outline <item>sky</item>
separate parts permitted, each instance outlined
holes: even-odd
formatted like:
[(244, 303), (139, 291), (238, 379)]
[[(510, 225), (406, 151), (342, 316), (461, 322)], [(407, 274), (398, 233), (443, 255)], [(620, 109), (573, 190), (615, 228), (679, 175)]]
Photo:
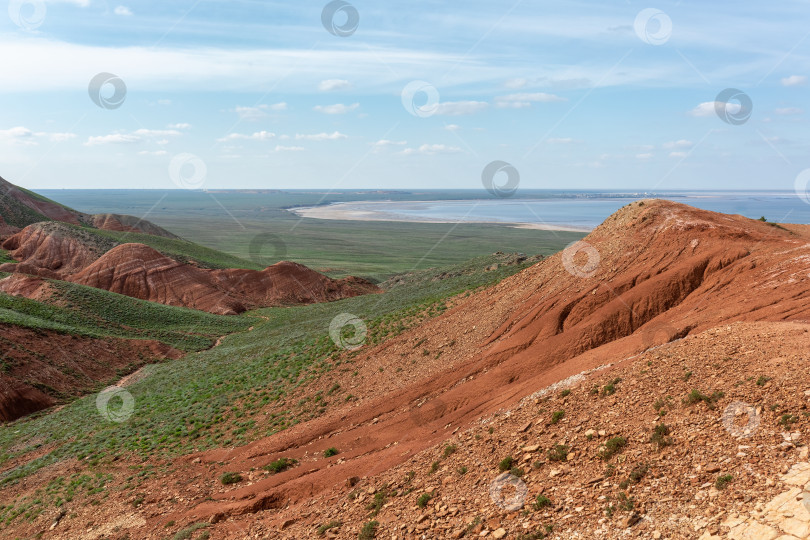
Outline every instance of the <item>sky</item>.
[[(478, 189), (490, 162), (511, 164), (521, 188), (662, 191), (678, 189), (792, 189), (810, 164), (807, 97), (810, 86), (810, 5), (806, 0), (773, 2), (661, 1), (653, 5), (634, 1), (403, 1), (144, 0), (11, 0), (0, 15), (0, 176), (30, 189), (89, 188), (208, 189), (237, 188), (296, 189)], [(495, 184), (512, 180), (499, 172)]]

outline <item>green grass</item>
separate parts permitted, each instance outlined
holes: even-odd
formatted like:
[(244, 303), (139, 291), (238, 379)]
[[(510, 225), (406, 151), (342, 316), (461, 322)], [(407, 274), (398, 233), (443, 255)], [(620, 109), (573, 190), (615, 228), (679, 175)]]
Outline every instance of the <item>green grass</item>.
[(376, 538), (377, 530), (379, 526), (379, 522), (375, 521), (370, 521), (365, 524), (362, 528), (357, 539), (362, 540), (371, 540)]
[[(94, 394), (74, 401), (57, 411), (39, 414), (0, 426), (0, 463), (21, 456), (21, 463), (0, 473), (0, 486), (17, 481), (42, 467), (71, 458), (85, 459), (89, 463), (106, 463), (118, 456), (175, 456), (217, 447), (241, 445), (284, 429), (315, 416), (328, 407), (327, 400), (342, 401), (341, 393), (301, 405), (293, 397), (299, 388), (335, 370), (350, 367), (353, 354), (338, 349), (328, 336), (329, 323), (338, 313), (353, 313), (367, 322), (369, 344), (378, 343), (400, 333), (421, 320), (444, 313), (446, 297), (491, 283), (520, 270), (516, 265), (485, 273), (483, 269), (493, 258), (482, 258), (449, 270), (454, 276), (440, 281), (432, 281), (441, 271), (428, 271), (411, 283), (395, 287), (385, 294), (356, 297), (335, 302), (287, 308), (267, 308), (236, 317), (221, 317), (147, 303), (147, 307), (165, 314), (148, 316), (149, 321), (160, 315), (173, 324), (178, 333), (191, 331), (201, 318), (216, 327), (222, 321), (244, 326), (255, 325), (254, 331), (232, 334), (217, 347), (190, 354), (180, 360), (149, 366), (149, 376), (127, 387), (135, 400), (135, 413), (124, 423), (107, 422), (96, 410)], [(61, 320), (50, 322), (68, 327), (78, 326), (83, 308), (60, 313)], [(26, 316), (45, 321), (54, 316), (52, 306), (31, 305)], [(23, 456), (44, 447), (48, 450), (27, 461)], [(25, 300), (2, 297), (6, 302), (25, 303)], [(98, 306), (100, 312), (114, 309), (112, 301), (108, 307)], [(208, 328), (200, 323), (195, 332)], [(263, 414), (272, 407), (272, 415)]]
[(610, 439), (605, 443), (605, 447), (601, 450), (600, 455), (604, 460), (608, 460), (616, 454), (620, 452), (627, 444), (627, 440), (623, 436), (618, 436)]
[(224, 472), (220, 478), (220, 482), (224, 485), (228, 485), (237, 483), (242, 481), (242, 477), (239, 473), (233, 472)]
[(52, 330), (57, 332), (90, 337), (103, 338), (109, 337), (157, 340), (186, 351), (198, 351), (211, 347), (217, 337), (245, 329), (255, 322), (256, 318), (219, 316), (199, 311), (148, 302), (101, 290), (72, 283), (54, 280), (49, 282), (55, 290), (51, 304), (0, 293), (0, 323), (8, 323), (34, 329)]
[[(72, 190), (46, 191), (45, 194), (90, 213), (114, 213), (144, 215), (151, 221), (186, 239), (246, 260), (251, 260), (250, 245), (259, 233), (270, 233), (282, 238), (286, 246), (284, 254), (268, 248), (258, 261), (263, 265), (283, 259), (292, 260), (336, 276), (356, 275), (382, 281), (394, 273), (458, 264), (475, 256), (481, 256), (499, 251), (550, 254), (583, 237), (582, 233), (520, 229), (500, 225), (338, 221), (334, 220), (302, 219), (285, 209), (291, 207), (361, 200), (454, 200), (483, 196), (480, 190), (452, 191), (429, 190), (413, 193), (376, 193), (349, 191), (325, 193), (288, 192), (270, 193), (207, 193), (182, 190), (172, 191)], [(529, 195), (539, 199), (555, 195), (539, 192)]]
[(0, 249), (0, 264), (9, 263), (13, 263), (18, 262), (12, 258), (6, 250)]
[(284, 471), (293, 466), (297, 463), (297, 459), (283, 457), (279, 459), (272, 462), (264, 467), (264, 469), (272, 473), (276, 474)]

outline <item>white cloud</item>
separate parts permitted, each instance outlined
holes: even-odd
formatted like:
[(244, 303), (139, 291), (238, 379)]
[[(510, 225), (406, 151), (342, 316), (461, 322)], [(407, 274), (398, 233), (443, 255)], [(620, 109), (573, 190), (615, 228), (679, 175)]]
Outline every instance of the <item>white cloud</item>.
[(313, 110), (320, 113), (332, 115), (345, 114), (359, 108), (359, 103), (348, 105), (338, 103), (338, 104), (323, 106), (315, 106)]
[(447, 124), (449, 125), (445, 125), (444, 129), (451, 132), (456, 131), (460, 129), (460, 126), (455, 124)]
[(34, 133), (29, 129), (21, 126), (17, 126), (6, 130), (0, 130), (0, 139), (17, 144), (32, 145), (37, 144), (34, 137)]
[(35, 132), (23, 126), (19, 126), (4, 130), (0, 130), (0, 141), (12, 144), (29, 145), (33, 146), (39, 144), (38, 139), (46, 139), (52, 142), (63, 142), (77, 137), (76, 134), (67, 132), (61, 133), (39, 132)]
[(548, 143), (555, 144), (570, 144), (576, 142), (575, 139), (568, 137), (564, 137), (566, 138), (550, 138), (546, 139), (547, 144)]
[(143, 141), (142, 138), (135, 135), (118, 133), (100, 136), (92, 136), (88, 138), (87, 142), (83, 143), (87, 146), (94, 146), (106, 144), (128, 144), (139, 143)]
[(539, 102), (547, 103), (552, 102), (559, 102), (566, 101), (566, 99), (553, 94), (541, 93), (519, 93), (503, 96), (497, 96), (495, 99), (495, 105), (499, 108), (525, 108), (530, 107), (532, 103)]
[(462, 149), (458, 147), (441, 144), (423, 144), (418, 149), (410, 148), (404, 149), (401, 153), (404, 155), (410, 155), (419, 154), (428, 155), (461, 153)]
[(176, 130), (157, 130), (143, 129), (139, 129), (134, 132), (134, 135), (141, 137), (158, 137), (179, 136), (182, 134)]
[(318, 141), (333, 140), (344, 139), (348, 136), (338, 131), (336, 131), (330, 134), (325, 132), (316, 134), (296, 134), (295, 137), (296, 140), (305, 140)]
[(127, 7), (122, 5), (118, 5), (114, 10), (114, 14), (116, 15), (123, 16), (132, 16), (133, 14), (131, 10)]
[(75, 5), (79, 7), (85, 8), (90, 6), (91, 0), (47, 0), (51, 3), (62, 3), (71, 4)]
[(443, 102), (438, 104), (435, 114), (453, 116), (473, 114), (488, 108), (488, 103), (477, 101), (459, 101), (457, 102)]
[(647, 160), (652, 158), (654, 154), (650, 153), (639, 153), (641, 154), (636, 154), (636, 158), (640, 160)]
[(507, 80), (504, 84), (505, 87), (509, 89), (519, 89), (523, 88), (527, 86), (529, 82), (526, 78), (512, 78)]
[(267, 116), (267, 111), (272, 111), (274, 112), (287, 110), (288, 107), (286, 102), (281, 102), (271, 105), (264, 104), (256, 106), (237, 106), (234, 110), (240, 119), (251, 121), (257, 120)]
[(78, 137), (75, 133), (64, 132), (66, 133), (59, 133), (37, 134), (38, 135), (42, 135), (47, 136), (48, 139), (53, 142), (63, 142)]
[(802, 109), (795, 107), (789, 107), (785, 108), (778, 108), (774, 111), (777, 115), (788, 116), (804, 114)]
[(407, 144), (407, 141), (393, 141), (385, 139), (380, 140), (370, 144), (377, 147), (395, 146), (403, 146)]
[(781, 79), (781, 84), (784, 86), (801, 86), (807, 83), (807, 76), (794, 75), (790, 75), (792, 76), (786, 77)]
[(682, 140), (673, 141), (662, 144), (662, 148), (667, 149), (686, 148), (690, 148), (695, 144), (689, 140), (681, 139)]
[(324, 80), (319, 83), (318, 88), (321, 91), (325, 92), (341, 90), (348, 89), (352, 87), (348, 80), (338, 79), (327, 79), (329, 80)]
[(168, 152), (164, 150), (153, 151), (149, 151), (143, 150), (145, 151), (139, 151), (138, 154), (141, 155), (160, 156), (164, 156), (168, 155)]
[(222, 142), (238, 140), (253, 140), (262, 141), (269, 140), (276, 137), (276, 133), (268, 132), (263, 130), (263, 131), (256, 132), (249, 134), (231, 133), (222, 138), (218, 139), (219, 142)]
[(169, 124), (167, 127), (170, 129), (178, 130), (187, 129), (191, 128), (191, 124), (187, 123), (177, 123), (175, 124)]
[(715, 115), (715, 102), (713, 101), (711, 102), (705, 102), (701, 103), (696, 107), (689, 112), (690, 115), (696, 117), (707, 117)]
[(304, 147), (298, 146), (286, 146), (278, 145), (275, 147), (275, 151), (278, 152), (286, 151), (289, 152), (304, 151), (305, 149)]
[(168, 106), (172, 104), (172, 101), (169, 99), (159, 99), (157, 103), (162, 106)]
[(674, 158), (683, 158), (687, 156), (689, 152), (677, 151), (672, 151), (674, 152), (670, 152), (669, 157)]

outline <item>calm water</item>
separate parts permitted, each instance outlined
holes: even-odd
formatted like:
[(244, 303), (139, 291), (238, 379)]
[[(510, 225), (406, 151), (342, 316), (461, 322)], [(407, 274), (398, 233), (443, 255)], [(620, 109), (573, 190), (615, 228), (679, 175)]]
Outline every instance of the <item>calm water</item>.
[[(594, 228), (621, 207), (631, 202), (645, 197), (627, 197), (617, 198), (504, 199), (500, 200), (407, 202), (383, 204), (366, 203), (364, 210), (379, 210), (389, 215), (457, 221), (481, 221), (534, 223), (575, 227), (585, 229)], [(769, 221), (778, 222), (810, 224), (810, 205), (799, 198), (793, 192), (767, 193), (756, 192), (714, 193), (691, 193), (667, 194), (664, 198), (704, 209), (731, 214), (738, 214), (755, 219), (765, 216)]]

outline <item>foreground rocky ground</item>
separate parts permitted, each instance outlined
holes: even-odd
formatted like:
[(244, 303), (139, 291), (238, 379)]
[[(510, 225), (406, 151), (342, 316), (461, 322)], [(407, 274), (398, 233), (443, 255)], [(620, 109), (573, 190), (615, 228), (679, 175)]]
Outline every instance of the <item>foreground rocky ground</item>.
[[(338, 387), (324, 415), (245, 446), (214, 450), (173, 460), (99, 464), (94, 472), (109, 475), (107, 496), (91, 505), (92, 494), (76, 499), (62, 516), (56, 507), (10, 529), (15, 535), (57, 538), (394, 538), (670, 538), (802, 538), (799, 528), (810, 518), (800, 486), (808, 458), (806, 443), (810, 381), (806, 356), (810, 335), (810, 237), (805, 227), (773, 225), (659, 201), (646, 201), (623, 208), (587, 237), (585, 249), (557, 254), (488, 289), (453, 301), (451, 310), (381, 344), (345, 354), (330, 375), (306, 388), (312, 394)], [(45, 485), (57, 474), (80, 473), (86, 464), (65, 462), (36, 473), (3, 493), (11, 498)]]

